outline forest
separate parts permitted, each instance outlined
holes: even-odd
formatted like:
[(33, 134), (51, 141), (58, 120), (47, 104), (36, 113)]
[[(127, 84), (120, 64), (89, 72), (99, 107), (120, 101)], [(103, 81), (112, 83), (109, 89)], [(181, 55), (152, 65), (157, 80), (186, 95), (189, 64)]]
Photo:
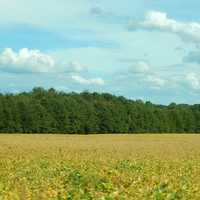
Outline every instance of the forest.
[(36, 87), (30, 92), (24, 92), (17, 94), (0, 94), (0, 133), (48, 133), (83, 134), (117, 133), (128, 133), (132, 134), (137, 133), (200, 133), (200, 105), (191, 105), (170, 103), (170, 105), (156, 105), (149, 102), (144, 102), (140, 100), (133, 100), (127, 99), (121, 96), (116, 96), (106, 93), (91, 93), (87, 91), (80, 93), (66, 93), (57, 91), (53, 88), (46, 90), (40, 87)]

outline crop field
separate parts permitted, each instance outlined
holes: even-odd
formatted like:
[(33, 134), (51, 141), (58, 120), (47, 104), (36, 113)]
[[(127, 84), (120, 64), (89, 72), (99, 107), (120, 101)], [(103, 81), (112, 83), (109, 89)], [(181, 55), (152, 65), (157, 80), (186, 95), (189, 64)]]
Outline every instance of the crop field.
[(87, 200), (135, 200), (176, 200), (180, 199), (187, 200), (200, 200), (200, 136), (196, 135), (90, 135), (86, 136), (74, 135), (0, 135), (0, 200)]

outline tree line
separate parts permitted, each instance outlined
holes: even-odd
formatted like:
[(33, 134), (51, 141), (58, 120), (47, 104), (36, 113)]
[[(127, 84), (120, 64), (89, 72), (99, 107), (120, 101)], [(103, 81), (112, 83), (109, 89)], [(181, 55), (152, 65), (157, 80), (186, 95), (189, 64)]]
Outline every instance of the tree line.
[(69, 93), (59, 92), (54, 89), (45, 90), (45, 89), (39, 87), (34, 89), (30, 92), (24, 92), (17, 94), (0, 94), (0, 133), (59, 133), (82, 134), (88, 134), (92, 133), (96, 134), (101, 133), (200, 133), (200, 105), (188, 105), (184, 104), (176, 105), (174, 102), (167, 106), (161, 105), (156, 105), (149, 102), (144, 102), (140, 100), (130, 100), (120, 96), (119, 97), (106, 93), (90, 93), (86, 91), (81, 93)]

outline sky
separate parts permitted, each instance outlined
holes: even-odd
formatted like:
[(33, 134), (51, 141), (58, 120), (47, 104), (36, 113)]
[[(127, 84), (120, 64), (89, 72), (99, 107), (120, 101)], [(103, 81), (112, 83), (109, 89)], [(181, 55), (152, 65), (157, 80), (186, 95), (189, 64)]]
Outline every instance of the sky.
[(86, 91), (108, 92), (116, 95), (121, 95), (131, 99), (139, 99), (159, 104), (168, 104), (172, 102), (193, 104), (200, 103), (200, 16), (199, 11), (200, 1), (194, 0), (125, 0), (121, 1), (109, 0), (27, 0), (0, 0), (0, 92), (9, 92), (16, 93), (24, 91), (29, 91), (33, 88), (41, 86), (47, 89), (52, 87), (60, 91), (69, 92), (73, 91), (77, 92)]

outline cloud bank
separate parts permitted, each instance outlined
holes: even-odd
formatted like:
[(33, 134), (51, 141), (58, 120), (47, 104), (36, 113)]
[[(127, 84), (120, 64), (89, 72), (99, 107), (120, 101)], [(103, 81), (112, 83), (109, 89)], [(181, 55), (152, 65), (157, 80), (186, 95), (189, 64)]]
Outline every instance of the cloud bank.
[(191, 88), (195, 90), (199, 90), (200, 88), (200, 80), (199, 76), (195, 73), (192, 72), (190, 73), (186, 76), (186, 80)]
[(37, 50), (33, 50), (26, 48), (21, 49), (17, 52), (10, 48), (6, 48), (0, 55), (0, 70), (10, 72), (21, 73), (19, 72), (32, 73), (43, 73), (52, 71), (55, 67), (55, 63), (54, 59), (50, 56)]
[(156, 11), (151, 11), (146, 14), (144, 21), (140, 22), (130, 22), (129, 27), (128, 25), (129, 30), (135, 30), (140, 29), (151, 30), (164, 31), (175, 34), (182, 38), (184, 41), (195, 42), (193, 43), (200, 42), (200, 23), (194, 22), (181, 22), (174, 19), (169, 18), (167, 14), (168, 13)]
[(73, 81), (79, 84), (86, 85), (90, 85), (101, 86), (105, 85), (105, 81), (101, 78), (95, 78), (87, 79), (79, 75), (72, 75), (72, 77), (71, 77)]

